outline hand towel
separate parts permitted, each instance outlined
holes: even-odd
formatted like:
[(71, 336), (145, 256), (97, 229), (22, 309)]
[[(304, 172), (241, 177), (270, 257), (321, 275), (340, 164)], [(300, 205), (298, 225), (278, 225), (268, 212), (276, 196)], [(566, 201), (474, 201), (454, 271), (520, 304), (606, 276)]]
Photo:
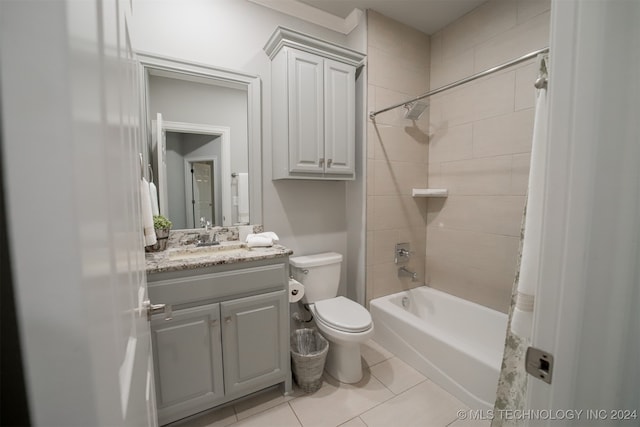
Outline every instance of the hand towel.
[(248, 173), (239, 172), (238, 175), (237, 192), (238, 190), (238, 216), (237, 223), (249, 223), (249, 192)]
[(144, 244), (146, 246), (156, 245), (157, 241), (154, 227), (151, 203), (151, 198), (149, 188), (149, 184), (145, 178), (143, 177), (141, 181), (140, 189), (141, 205), (141, 211), (143, 224)]
[(156, 216), (159, 215), (158, 199), (158, 195), (157, 188), (153, 182), (150, 182), (149, 185), (150, 199), (151, 203), (152, 215)]
[(273, 232), (262, 232), (264, 233), (252, 234), (247, 235), (246, 242), (248, 247), (270, 247), (279, 240), (278, 236)]

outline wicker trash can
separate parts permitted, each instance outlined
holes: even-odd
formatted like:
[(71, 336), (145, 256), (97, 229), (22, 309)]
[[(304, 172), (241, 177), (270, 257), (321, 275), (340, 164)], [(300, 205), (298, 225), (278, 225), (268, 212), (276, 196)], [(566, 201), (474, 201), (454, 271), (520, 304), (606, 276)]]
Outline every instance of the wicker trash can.
[(307, 393), (312, 393), (318, 390), (322, 384), (322, 376), (329, 346), (329, 342), (314, 329), (305, 328), (296, 330), (291, 334), (291, 346), (292, 368), (294, 379), (303, 391)]

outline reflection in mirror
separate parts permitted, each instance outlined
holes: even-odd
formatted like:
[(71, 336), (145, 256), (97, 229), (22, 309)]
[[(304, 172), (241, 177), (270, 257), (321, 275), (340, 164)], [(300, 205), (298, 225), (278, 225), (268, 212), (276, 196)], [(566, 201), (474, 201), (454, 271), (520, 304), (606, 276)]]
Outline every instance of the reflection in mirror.
[(143, 85), (146, 89), (144, 103), (148, 120), (146, 124), (152, 162), (157, 179), (160, 213), (172, 220), (174, 229), (197, 228), (208, 222), (212, 225), (227, 226), (261, 222), (260, 122), (259, 79), (253, 76), (142, 54), (138, 54), (143, 70), (142, 75)]

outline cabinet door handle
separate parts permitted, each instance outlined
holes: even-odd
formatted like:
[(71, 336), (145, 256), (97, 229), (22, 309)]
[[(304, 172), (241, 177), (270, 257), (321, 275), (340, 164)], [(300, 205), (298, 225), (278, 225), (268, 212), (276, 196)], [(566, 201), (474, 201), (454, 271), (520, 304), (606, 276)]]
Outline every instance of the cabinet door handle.
[(225, 318), (225, 322), (226, 324), (230, 324), (232, 320), (232, 318), (233, 317), (229, 316)]
[(211, 326), (216, 326), (218, 322), (218, 319), (215, 319), (211, 320)]
[(324, 162), (324, 158), (320, 158), (319, 161), (319, 166), (323, 166)]
[(332, 164), (332, 159), (328, 159), (327, 162), (327, 168), (330, 168)]

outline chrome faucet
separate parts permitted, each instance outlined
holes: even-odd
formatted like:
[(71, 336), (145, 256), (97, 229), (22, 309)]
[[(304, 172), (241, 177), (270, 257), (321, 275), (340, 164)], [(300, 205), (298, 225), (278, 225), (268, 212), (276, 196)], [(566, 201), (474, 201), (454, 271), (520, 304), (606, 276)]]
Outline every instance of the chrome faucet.
[(417, 279), (417, 273), (409, 270), (405, 267), (404, 266), (399, 268), (398, 269), (398, 277), (411, 277), (412, 281), (416, 281)]
[(206, 232), (207, 231), (211, 230), (212, 226), (212, 224), (207, 219), (206, 221), (204, 217), (201, 217), (200, 220), (200, 225), (203, 229), (204, 227)]

